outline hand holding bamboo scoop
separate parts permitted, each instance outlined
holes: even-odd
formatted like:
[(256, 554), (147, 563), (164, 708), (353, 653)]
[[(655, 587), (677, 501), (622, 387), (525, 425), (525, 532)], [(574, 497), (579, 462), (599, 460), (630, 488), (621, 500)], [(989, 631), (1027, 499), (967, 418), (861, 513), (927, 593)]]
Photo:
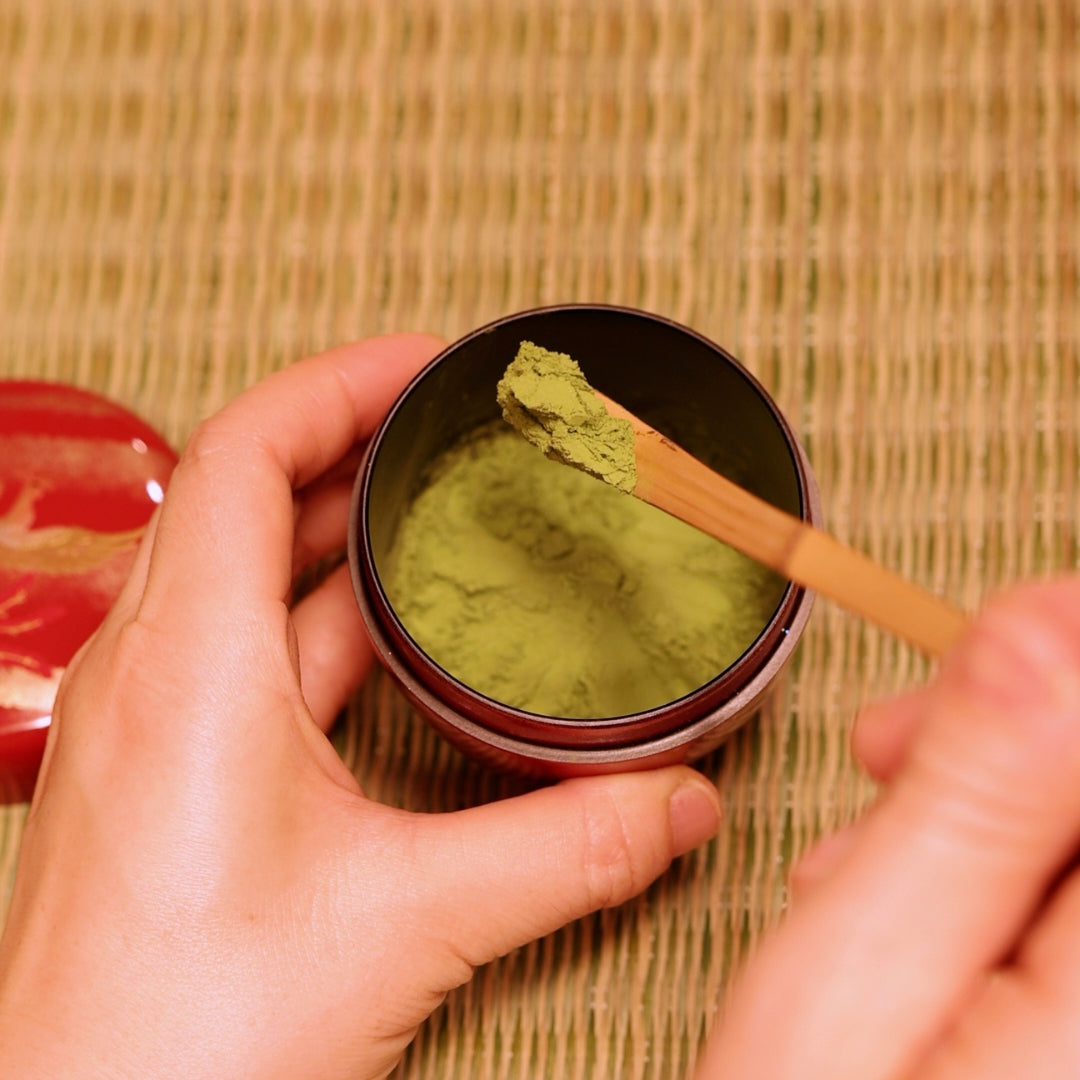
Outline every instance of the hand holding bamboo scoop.
[(969, 617), (941, 598), (889, 570), (825, 532), (755, 496), (714, 471), (615, 402), (592, 389), (572, 358), (525, 342), (499, 385), (499, 400), (507, 420), (548, 455), (598, 477), (704, 531), (750, 557), (934, 655), (946, 652), (964, 631)]

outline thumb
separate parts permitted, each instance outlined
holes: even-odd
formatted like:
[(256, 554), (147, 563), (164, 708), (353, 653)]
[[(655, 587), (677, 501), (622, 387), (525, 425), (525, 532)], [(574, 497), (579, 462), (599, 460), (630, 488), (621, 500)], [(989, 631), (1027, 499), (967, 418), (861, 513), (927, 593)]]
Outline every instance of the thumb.
[(640, 892), (668, 867), (672, 859), (708, 840), (716, 831), (720, 818), (720, 799), (714, 787), (696, 771), (680, 766), (649, 772), (574, 779), (504, 801), (429, 819), (423, 832), (423, 892), (432, 899), (432, 934), (475, 968), (594, 910), (619, 904)]

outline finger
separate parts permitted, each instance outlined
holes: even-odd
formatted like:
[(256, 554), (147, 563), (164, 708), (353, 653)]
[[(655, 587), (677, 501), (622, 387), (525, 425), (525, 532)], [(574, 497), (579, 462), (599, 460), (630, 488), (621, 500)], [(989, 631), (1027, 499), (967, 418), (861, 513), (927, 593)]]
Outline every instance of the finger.
[(1013, 946), (1049, 883), (1071, 853), (1080, 824), (1080, 581), (1020, 589), (990, 606), (943, 667), (908, 762), (881, 803), (860, 829), (855, 848), (761, 951), (732, 1002), (704, 1075), (740, 1075), (767, 1046), (771, 1065), (758, 1076), (872, 1080), (904, 1074), (949, 1023), (974, 986)]
[(927, 693), (923, 688), (871, 704), (860, 714), (852, 734), (852, 750), (855, 757), (871, 777), (881, 782), (888, 782), (904, 764), (910, 747), (926, 713)]
[(1010, 979), (990, 982), (969, 1020), (911, 1076), (911, 1080), (1000, 1080), (1074, 1080), (1080, 1058), (1075, 1002), (1066, 1010), (1057, 1002), (1042, 1002), (1024, 991)]
[(1080, 1005), (1080, 871), (1077, 867), (1077, 855), (1072, 864), (1018, 950), (1015, 962), (1018, 972), (1030, 974), (1042, 988), (1055, 987), (1068, 995), (1074, 1009)]
[(643, 890), (677, 857), (712, 837), (719, 823), (720, 807), (717, 791), (703, 776), (681, 765), (657, 771), (573, 780), (511, 799), (425, 821), (418, 863), (433, 936), (475, 967), (600, 908), (618, 904)]
[(364, 630), (354, 596), (348, 566), (344, 564), (337, 568), (293, 609), (293, 618), (299, 655), (301, 688), (308, 707), (317, 725), (324, 731), (328, 730), (350, 696), (356, 691), (371, 666), (373, 655), (371, 644)]
[(305, 498), (312, 492), (317, 492), (322, 486), (332, 486), (342, 482), (351, 483), (355, 476), (363, 459), (364, 449), (362, 445), (355, 446), (321, 475), (298, 491), (298, 497)]
[(343, 548), (346, 543), (350, 502), (358, 471), (361, 466), (365, 447), (358, 445), (320, 477), (297, 492), (295, 500), (294, 551), (294, 575), (328, 555)]
[(1080, 1003), (1080, 874), (1074, 869), (1066, 874), (1033, 924), (1007, 967), (989, 978), (966, 1010), (961, 1022), (940, 1041), (918, 1072), (918, 1080), (958, 1080), (972, 1076), (1062, 1079), (1074, 1077), (1080, 1057), (1080, 1029), (1075, 1022)]
[[(1022, 963), (990, 974), (972, 996), (959, 1020), (930, 1050), (921, 1064), (912, 1072), (910, 1080), (1016, 1080), (1074, 1080), (1080, 1060), (1080, 1027), (1076, 1022), (1078, 1002), (1074, 978), (1060, 979), (1065, 974), (1063, 962), (1055, 964), (1055, 972), (1044, 982), (1045, 972)], [(1069, 938), (1076, 938), (1076, 925), (1072, 926)]]
[(214, 611), (220, 623), (286, 597), (292, 581), (293, 490), (310, 482), (341, 459), (357, 442), (368, 437), (404, 385), (442, 347), (440, 340), (422, 335), (400, 335), (367, 341), (303, 360), (253, 386), (195, 432), (173, 473), (163, 507), (143, 602), (145, 615), (167, 610), (171, 618)]
[(295, 575), (327, 556), (342, 549), (346, 543), (353, 484), (351, 480), (322, 488), (306, 497), (299, 506), (295, 524), (293, 570)]
[(826, 836), (815, 844), (794, 866), (789, 877), (789, 886), (796, 901), (804, 899), (822, 883), (830, 878), (855, 846), (859, 828), (857, 824), (842, 828)]

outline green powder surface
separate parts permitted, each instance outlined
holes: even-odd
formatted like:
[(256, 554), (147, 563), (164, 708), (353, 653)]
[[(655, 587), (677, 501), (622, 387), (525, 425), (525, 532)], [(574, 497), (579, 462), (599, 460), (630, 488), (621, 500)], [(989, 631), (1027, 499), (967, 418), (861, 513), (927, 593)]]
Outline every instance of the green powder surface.
[(452, 676), (487, 696), (530, 712), (569, 718), (602, 718), (642, 711), (675, 700), (715, 677), (741, 655), (760, 632), (779, 600), (784, 585), (776, 575), (732, 549), (655, 508), (539, 454), (515, 432), (498, 420), (442, 454), (402, 521), (383, 581), (396, 612), (418, 645)]
[(611, 417), (576, 363), (569, 355), (549, 350), (525, 340), (497, 386), (497, 399), (506, 421), (549, 457), (580, 470), (626, 492), (632, 492), (636, 482), (636, 462), (633, 427), (628, 420)]

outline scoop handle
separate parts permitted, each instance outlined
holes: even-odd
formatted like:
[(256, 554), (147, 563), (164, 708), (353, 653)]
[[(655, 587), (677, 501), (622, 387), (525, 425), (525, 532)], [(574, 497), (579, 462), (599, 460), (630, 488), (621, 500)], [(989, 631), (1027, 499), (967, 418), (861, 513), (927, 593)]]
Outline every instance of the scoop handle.
[(628, 420), (634, 428), (637, 474), (634, 495), (713, 536), (799, 584), (811, 589), (934, 656), (946, 652), (965, 631), (969, 616), (935, 594), (893, 572), (829, 534), (755, 496), (719, 474), (609, 398), (598, 394), (612, 415)]

